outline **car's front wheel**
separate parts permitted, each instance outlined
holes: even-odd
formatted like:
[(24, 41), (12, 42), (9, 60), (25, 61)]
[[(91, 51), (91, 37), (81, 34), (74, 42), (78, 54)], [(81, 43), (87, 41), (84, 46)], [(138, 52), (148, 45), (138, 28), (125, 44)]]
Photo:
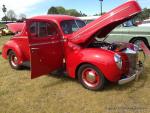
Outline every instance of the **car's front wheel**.
[(104, 76), (100, 70), (96, 67), (90, 64), (85, 64), (81, 66), (80, 66), (78, 70), (78, 74), (77, 72), (79, 82), (86, 88), (90, 90), (94, 90), (94, 91), (103, 89), (105, 84), (105, 80), (106, 81)]
[(143, 38), (136, 38), (132, 40), (131, 43), (132, 43), (138, 47), (140, 51), (142, 50), (141, 45), (143, 43), (148, 47), (146, 48), (150, 48), (149, 44), (147, 40)]
[(18, 70), (22, 68), (23, 67), (19, 64), (18, 63), (18, 58), (15, 52), (14, 51), (10, 51), (8, 55), (9, 63), (12, 68)]

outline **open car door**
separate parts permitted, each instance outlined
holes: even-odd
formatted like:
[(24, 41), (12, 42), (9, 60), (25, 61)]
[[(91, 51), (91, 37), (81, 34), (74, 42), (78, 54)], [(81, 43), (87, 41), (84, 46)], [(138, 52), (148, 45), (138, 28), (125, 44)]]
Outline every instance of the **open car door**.
[(63, 46), (62, 42), (61, 35), (57, 26), (55, 23), (49, 21), (38, 19), (29, 19), (26, 21), (27, 27), (28, 38), (30, 51), (31, 73), (31, 77), (32, 79), (40, 76), (46, 74), (48, 74), (53, 71), (63, 66)]

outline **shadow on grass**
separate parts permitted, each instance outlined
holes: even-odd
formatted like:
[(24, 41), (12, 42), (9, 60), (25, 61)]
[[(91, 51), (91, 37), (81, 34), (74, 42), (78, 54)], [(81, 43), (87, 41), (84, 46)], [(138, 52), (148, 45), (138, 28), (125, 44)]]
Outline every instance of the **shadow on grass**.
[(0, 56), (2, 54), (1, 50), (0, 52)]
[(63, 71), (56, 71), (51, 73), (47, 76), (50, 77), (52, 77), (58, 79), (58, 81), (51, 83), (47, 85), (43, 86), (43, 88), (53, 87), (54, 86), (63, 84), (69, 82), (74, 82), (78, 83), (77, 79), (73, 79), (68, 76), (66, 72), (65, 74)]
[[(138, 81), (133, 81), (127, 84), (121, 85), (116, 84), (108, 82), (105, 87), (104, 90), (104, 91), (108, 92), (107, 91), (117, 90), (115, 91), (125, 91), (129, 89), (130, 89), (129, 92), (129, 93), (133, 93), (144, 87), (146, 82), (147, 82), (148, 75), (147, 73), (143, 73), (139, 79)], [(54, 86), (63, 84), (69, 82), (74, 82), (79, 84), (78, 80), (77, 79), (73, 79), (69, 77), (66, 73), (52, 73), (47, 76), (52, 77), (57, 79), (60, 80), (53, 83), (47, 85), (42, 88), (52, 87)]]
[[(128, 93), (133, 93), (139, 90), (144, 87), (146, 82), (147, 82), (148, 78), (148, 72), (146, 72), (142, 74), (141, 75), (138, 81), (133, 81), (127, 84), (121, 85), (116, 84), (108, 82), (105, 87), (104, 90), (104, 91), (108, 92), (107, 91), (117, 90), (115, 91), (124, 91), (128, 90), (130, 92)], [(47, 85), (43, 86), (43, 88), (53, 87), (54, 86), (63, 84), (69, 82), (74, 82), (78, 84), (79, 84), (78, 80), (77, 79), (73, 79), (69, 77), (66, 73), (62, 72), (53, 72), (55, 73), (51, 73), (47, 76), (52, 77), (58, 79), (58, 81), (51, 83)], [(149, 68), (144, 69), (146, 70)]]
[(29, 71), (30, 71), (30, 67), (24, 66), (23, 65), (19, 71), (26, 71), (24, 70)]
[[(133, 93), (139, 90), (144, 87), (146, 82), (147, 82), (148, 78), (149, 71), (146, 71), (150, 69), (147, 66), (144, 70), (144, 71), (143, 75), (142, 73), (138, 81), (133, 81), (127, 84), (121, 85), (116, 84), (108, 82), (105, 87), (104, 91), (110, 91), (114, 90), (119, 91), (124, 91), (129, 90), (129, 93)], [(58, 70), (56, 71), (49, 74), (48, 73), (48, 77), (52, 77), (58, 79), (58, 81), (48, 84), (42, 87), (45, 88), (52, 87), (54, 86), (63, 84), (69, 82), (74, 82), (79, 84), (78, 80), (77, 79), (73, 79), (68, 76), (66, 72), (65, 74), (65, 72), (61, 70)], [(22, 69), (22, 70), (26, 70), (30, 71), (30, 67), (28, 67), (24, 66)]]
[[(50, 82), (46, 85), (43, 86), (43, 88), (48, 88), (59, 85), (69, 82), (77, 82), (77, 80), (75, 79), (70, 78), (67, 74), (62, 71), (57, 71), (53, 72), (49, 74), (47, 74), (47, 76), (52, 78), (56, 78), (58, 80), (55, 82)], [(26, 71), (24, 70), (29, 71), (30, 71), (30, 67), (26, 66), (24, 66), (18, 71)]]

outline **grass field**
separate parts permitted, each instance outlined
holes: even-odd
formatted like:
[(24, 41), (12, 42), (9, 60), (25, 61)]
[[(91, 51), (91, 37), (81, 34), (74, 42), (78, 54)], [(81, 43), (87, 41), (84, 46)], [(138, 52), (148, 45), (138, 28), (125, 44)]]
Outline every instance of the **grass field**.
[(5, 26), (5, 24), (1, 24), (0, 22), (0, 28)]
[[(57, 76), (52, 75), (46, 76), (41, 77), (33, 80), (30, 79), (30, 71), (28, 70), (17, 71), (10, 68), (8, 61), (4, 60), (0, 55), (0, 113), (150, 113), (150, 59), (147, 59), (145, 66), (145, 70), (138, 81), (133, 82), (122, 86), (109, 84), (106, 88), (102, 91), (95, 92), (84, 89), (77, 81), (61, 75)], [(4, 38), (0, 38), (0, 49), (2, 45), (10, 38), (6, 37), (2, 37)]]

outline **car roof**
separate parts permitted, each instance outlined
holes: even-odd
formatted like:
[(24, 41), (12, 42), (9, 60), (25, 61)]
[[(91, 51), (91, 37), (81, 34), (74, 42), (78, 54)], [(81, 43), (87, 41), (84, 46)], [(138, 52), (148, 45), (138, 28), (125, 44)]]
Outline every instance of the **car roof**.
[(48, 20), (60, 22), (63, 20), (67, 20), (78, 19), (79, 21), (79, 18), (71, 16), (65, 15), (58, 15), (55, 14), (51, 15), (46, 15), (36, 16), (28, 19), (39, 19)]

